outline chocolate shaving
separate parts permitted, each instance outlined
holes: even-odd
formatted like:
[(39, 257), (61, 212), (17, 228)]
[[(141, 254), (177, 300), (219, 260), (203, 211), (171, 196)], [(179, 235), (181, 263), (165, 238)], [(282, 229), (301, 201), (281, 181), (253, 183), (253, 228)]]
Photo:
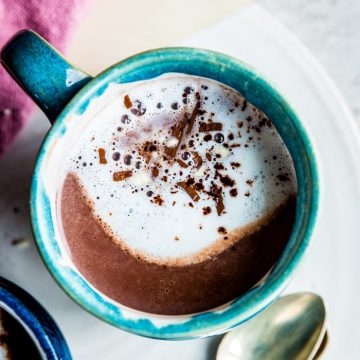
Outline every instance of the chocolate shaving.
[(155, 167), (152, 169), (152, 173), (153, 177), (157, 177), (159, 174), (159, 169)]
[(200, 125), (199, 131), (202, 132), (217, 131), (221, 131), (222, 129), (222, 123), (204, 123)]
[(198, 170), (201, 166), (203, 162), (202, 158), (201, 157), (198, 152), (194, 151), (196, 152), (192, 152), (194, 160), (195, 165)]
[(185, 162), (179, 159), (174, 160), (183, 168), (187, 168), (188, 166)]
[(207, 152), (206, 155), (206, 159), (209, 161), (211, 161), (211, 154)]
[(129, 97), (129, 95), (126, 95), (124, 98), (124, 104), (127, 109), (132, 107), (133, 105)]
[(104, 148), (100, 148), (98, 149), (99, 159), (99, 163), (102, 164), (107, 164), (107, 160), (105, 155), (106, 153), (105, 149)]
[(220, 216), (224, 210), (225, 208), (223, 201), (223, 197), (221, 193), (216, 199), (215, 197), (215, 202), (218, 216)]
[(189, 120), (187, 129), (186, 133), (187, 135), (191, 133), (193, 127), (195, 122), (195, 119), (199, 111), (200, 106), (200, 102), (198, 101), (195, 106), (193, 110)]
[(209, 194), (210, 195), (213, 197), (216, 205), (216, 208), (218, 216), (220, 216), (224, 210), (225, 209), (223, 201), (222, 190), (222, 188), (214, 184), (211, 188)]
[(190, 196), (192, 200), (196, 202), (199, 201), (200, 198), (195, 188), (190, 185), (189, 185), (185, 182), (178, 182), (177, 185), (184, 189), (189, 196)]
[(132, 172), (131, 170), (127, 170), (125, 171), (121, 171), (113, 173), (113, 181), (122, 181), (132, 176)]
[(164, 152), (165, 154), (171, 158), (175, 158), (178, 149), (181, 141), (186, 123), (185, 119), (183, 119), (183, 120), (174, 125), (172, 129), (172, 133), (171, 136), (176, 138), (178, 141), (176, 145), (172, 147), (165, 147)]

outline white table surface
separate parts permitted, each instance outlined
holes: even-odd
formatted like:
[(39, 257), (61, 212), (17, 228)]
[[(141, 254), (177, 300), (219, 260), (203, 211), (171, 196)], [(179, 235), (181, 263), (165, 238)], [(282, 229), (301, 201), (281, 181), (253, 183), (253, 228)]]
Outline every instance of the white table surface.
[(359, 44), (360, 34), (360, 0), (354, 0), (274, 0), (255, 0), (279, 20), (305, 44), (333, 79), (345, 98), (360, 126), (360, 103), (359, 99), (360, 89), (360, 48)]
[[(201, 46), (216, 49), (242, 58), (259, 68), (278, 84), (280, 89), (288, 94), (289, 98), (310, 127), (323, 162), (322, 177), (326, 182), (319, 222), (311, 249), (303, 265), (289, 288), (288, 292), (311, 290), (324, 295), (329, 307), (330, 346), (325, 354), (325, 359), (358, 359), (360, 354), (360, 343), (353, 339), (360, 338), (360, 311), (356, 304), (360, 294), (360, 285), (355, 276), (360, 273), (360, 263), (356, 261), (360, 248), (357, 242), (356, 218), (352, 212), (360, 212), (359, 165), (358, 154), (360, 150), (355, 130), (351, 128), (344, 132), (340, 120), (351, 121), (351, 116), (336, 90), (309, 55), (280, 25), (260, 9), (250, 5), (207, 30), (201, 31), (181, 43), (188, 45)], [(70, 300), (53, 281), (40, 259), (31, 238), (28, 214), (28, 191), (31, 173), (37, 149), (49, 125), (44, 116), (37, 112), (31, 119), (12, 149), (0, 162), (1, 173), (0, 184), (0, 274), (22, 286), (42, 302), (60, 325), (68, 341), (75, 359), (180, 359), (213, 360), (219, 338), (180, 342), (165, 342), (141, 338), (118, 330), (98, 320), (86, 313)], [(11, 246), (11, 241), (17, 238), (29, 238), (29, 248), (21, 249)], [(235, 27), (243, 37), (243, 41), (234, 43), (230, 35), (224, 42), (223, 34), (234, 34)], [(268, 53), (260, 51), (265, 44), (269, 45)], [(14, 207), (19, 209), (18, 213), (13, 212)], [(340, 179), (342, 174), (346, 175), (346, 179)], [(301, 61), (297, 63), (297, 54)]]

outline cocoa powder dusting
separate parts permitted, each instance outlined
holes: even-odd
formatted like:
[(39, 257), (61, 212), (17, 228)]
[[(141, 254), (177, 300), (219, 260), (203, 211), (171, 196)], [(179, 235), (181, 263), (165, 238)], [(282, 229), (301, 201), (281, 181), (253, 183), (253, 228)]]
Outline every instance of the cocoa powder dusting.
[(225, 186), (223, 187), (233, 187), (235, 185), (235, 181), (232, 179), (227, 175), (224, 176), (217, 171), (216, 170), (216, 175), (220, 178), (220, 182)]
[(227, 234), (227, 231), (225, 227), (219, 227), (218, 229), (218, 233), (223, 235)]
[(197, 182), (196, 184), (195, 182), (195, 186), (194, 184), (196, 190), (198, 191), (202, 191), (204, 190), (204, 186), (201, 182)]
[(276, 177), (281, 181), (283, 182), (286, 181), (290, 181), (290, 179), (288, 175), (289, 174), (280, 174)]
[(248, 184), (251, 188), (254, 182), (254, 180), (250, 180), (250, 179), (245, 182)]
[(217, 162), (214, 166), (215, 169), (218, 170), (224, 170), (224, 167), (222, 163)]
[(207, 207), (203, 207), (202, 211), (203, 209), (203, 215), (207, 215), (211, 213), (211, 209), (208, 205)]
[(153, 202), (154, 203), (159, 206), (162, 206), (164, 202), (163, 198), (159, 195), (156, 195), (155, 197), (154, 195)]
[(235, 188), (233, 189), (231, 189), (230, 192), (229, 192), (232, 197), (236, 197), (238, 193), (237, 189)]

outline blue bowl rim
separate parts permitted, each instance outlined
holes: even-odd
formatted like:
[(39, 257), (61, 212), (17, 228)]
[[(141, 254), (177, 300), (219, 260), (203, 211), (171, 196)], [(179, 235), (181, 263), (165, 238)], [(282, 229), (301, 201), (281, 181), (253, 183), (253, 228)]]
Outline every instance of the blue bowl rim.
[(36, 345), (41, 351), (47, 360), (71, 360), (70, 352), (66, 341), (57, 325), (53, 319), (49, 314), (31, 295), (21, 288), (3, 277), (0, 277), (0, 308), (4, 308), (4, 310), (10, 309), (16, 316), (18, 321), (23, 325), (25, 325), (30, 334), (36, 341)]
[[(286, 99), (267, 78), (249, 65), (240, 60), (224, 54), (209, 50), (184, 47), (172, 47), (146, 51), (127, 58), (109, 67), (84, 86), (71, 100), (62, 111), (42, 142), (35, 165), (30, 192), (30, 205), (31, 219), (33, 232), (39, 252), (44, 263), (51, 275), (66, 294), (87, 311), (98, 318), (126, 331), (150, 338), (168, 340), (183, 340), (203, 337), (225, 332), (254, 316), (272, 303), (288, 285), (291, 276), (302, 258), (309, 244), (317, 216), (319, 199), (319, 177), (313, 147), (307, 133), (298, 117)], [(117, 71), (131, 67), (135, 63), (140, 67), (153, 58), (161, 59), (162, 57), (171, 56), (175, 58), (182, 53), (189, 55), (190, 51), (194, 55), (208, 58), (209, 65), (216, 65), (220, 63), (228, 63), (239, 68), (254, 78), (259, 80), (269, 93), (273, 94), (290, 115), (297, 132), (301, 138), (308, 157), (308, 163), (312, 184), (307, 225), (300, 243), (280, 275), (277, 271), (275, 278), (273, 270), (264, 284), (253, 288), (232, 302), (230, 306), (231, 312), (225, 311), (226, 315), (210, 311), (194, 315), (184, 324), (174, 324), (163, 327), (149, 326), (149, 320), (128, 320), (119, 313), (115, 315), (103, 314), (90, 300), (78, 296), (62, 278), (58, 267), (51, 263), (49, 256), (45, 251), (41, 231), (38, 225), (37, 206), (37, 195), (39, 191), (38, 175), (46, 155), (46, 148), (50, 145), (55, 133), (59, 135), (64, 132), (63, 124), (68, 115), (74, 112), (78, 112), (80, 108), (79, 104), (86, 103), (85, 99), (97, 96), (97, 91), (106, 88), (107, 83), (116, 80), (112, 78)], [(284, 253), (273, 268), (278, 269), (278, 264), (282, 262), (285, 257)], [(144, 319), (155, 315), (144, 313)], [(251, 304), (246, 304), (245, 300), (249, 301), (251, 297)], [(245, 306), (241, 307), (240, 302), (245, 302)], [(95, 301), (100, 297), (94, 297)]]

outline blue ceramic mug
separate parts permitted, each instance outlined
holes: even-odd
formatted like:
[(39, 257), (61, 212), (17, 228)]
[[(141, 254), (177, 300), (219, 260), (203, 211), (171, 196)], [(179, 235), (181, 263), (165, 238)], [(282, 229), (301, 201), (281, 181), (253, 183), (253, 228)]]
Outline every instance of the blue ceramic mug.
[[(188, 339), (222, 333), (247, 320), (265, 308), (280, 295), (285, 288), (304, 254), (312, 234), (318, 206), (318, 171), (312, 146), (300, 120), (286, 101), (264, 77), (245, 63), (220, 53), (192, 48), (165, 48), (141, 53), (121, 61), (93, 78), (68, 63), (45, 41), (33, 32), (26, 30), (15, 35), (2, 50), (1, 61), (13, 77), (44, 111), (52, 125), (40, 148), (32, 180), (30, 204), (33, 230), (40, 254), (53, 277), (69, 296), (92, 314), (120, 328), (144, 336), (162, 339)], [(219, 308), (201, 313), (181, 316), (160, 316), (133, 310), (112, 301), (94, 290), (70, 264), (63, 260), (64, 252), (57, 228), (55, 201), (57, 189), (53, 186), (61, 161), (58, 153), (67, 150), (62, 145), (74, 128), (72, 121), (73, 115), (84, 112), (91, 100), (103, 93), (110, 83), (124, 83), (149, 79), (170, 72), (175, 72), (210, 78), (234, 88), (270, 118), (285, 142), (294, 161), (298, 186), (296, 217), (292, 233), (284, 252), (265, 279), (237, 299)]]

